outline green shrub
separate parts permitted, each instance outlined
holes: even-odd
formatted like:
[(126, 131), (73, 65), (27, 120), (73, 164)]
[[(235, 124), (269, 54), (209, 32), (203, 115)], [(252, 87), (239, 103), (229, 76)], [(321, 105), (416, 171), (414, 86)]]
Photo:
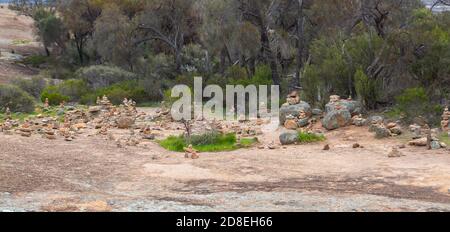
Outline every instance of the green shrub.
[(66, 96), (60, 93), (58, 86), (49, 86), (45, 88), (41, 95), (41, 101), (44, 102), (48, 98), (50, 106), (51, 105), (59, 105), (62, 101), (66, 102), (70, 100), (70, 96)]
[(117, 83), (136, 79), (136, 75), (127, 71), (121, 69), (117, 67), (106, 66), (102, 65), (95, 65), (79, 69), (76, 73), (76, 77), (77, 76), (86, 82), (89, 87), (95, 89), (105, 88), (112, 85)]
[(20, 112), (29, 113), (34, 111), (34, 101), (33, 97), (18, 87), (13, 85), (0, 85), (0, 106), (5, 107), (9, 107), (12, 112)]
[(372, 80), (364, 73), (362, 69), (358, 69), (354, 75), (355, 87), (357, 94), (360, 99), (362, 104), (369, 109), (375, 109), (376, 105), (378, 99), (380, 94), (379, 93), (380, 86), (376, 80)]
[(403, 113), (407, 121), (412, 121), (415, 117), (422, 116), (426, 117), (430, 112), (432, 110), (430, 105), (430, 101), (428, 97), (424, 88), (419, 87), (417, 88), (411, 88), (407, 89), (400, 95), (396, 97), (396, 101), (397, 105), (396, 107), (399, 111)]
[(301, 143), (310, 143), (324, 141), (325, 139), (324, 135), (320, 135), (312, 133), (299, 132), (298, 135), (298, 141)]
[(210, 132), (200, 135), (193, 135), (189, 138), (185, 139), (188, 144), (191, 144), (196, 146), (200, 146), (204, 145), (213, 144), (223, 143), (232, 144), (236, 142), (236, 138), (234, 134), (230, 134), (225, 136), (217, 132)]
[(95, 103), (97, 97), (100, 97), (104, 95), (107, 96), (110, 101), (114, 104), (121, 104), (124, 98), (132, 99), (137, 102), (145, 102), (149, 100), (149, 98), (143, 86), (139, 85), (139, 82), (135, 81), (126, 81), (124, 82), (117, 83), (108, 87), (102, 88), (97, 90), (92, 93), (87, 93), (81, 97), (80, 103), (85, 104), (91, 104)]
[(40, 77), (34, 77), (30, 79), (21, 78), (13, 79), (12, 83), (31, 95), (36, 98), (39, 98), (41, 94), (45, 87), (46, 87), (47, 83), (44, 78)]
[(272, 73), (270, 67), (266, 65), (261, 65), (256, 68), (255, 75), (250, 78), (240, 79), (234, 79), (231, 84), (236, 85), (244, 85), (242, 86), (254, 85), (258, 86), (259, 85), (268, 85), (268, 86), (272, 85)]
[(83, 80), (69, 79), (57, 85), (58, 91), (61, 95), (69, 97), (69, 100), (73, 102), (78, 101), (80, 100), (82, 96), (89, 92), (87, 85)]

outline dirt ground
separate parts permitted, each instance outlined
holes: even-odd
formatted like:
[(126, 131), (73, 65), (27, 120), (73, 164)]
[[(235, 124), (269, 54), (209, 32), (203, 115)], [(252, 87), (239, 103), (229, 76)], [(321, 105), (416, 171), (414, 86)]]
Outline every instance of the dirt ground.
[[(154, 142), (141, 143), (136, 147), (118, 148), (116, 144), (105, 137), (90, 136), (88, 131), (75, 140), (68, 143), (62, 139), (51, 141), (34, 135), (30, 138), (0, 135), (0, 211), (237, 211), (450, 211), (450, 154), (448, 150), (429, 151), (424, 148), (407, 147), (401, 150), (406, 156), (399, 158), (388, 158), (387, 154), (393, 146), (401, 144), (399, 139), (376, 140), (365, 128), (349, 127), (325, 134), (328, 140), (323, 143), (282, 147), (276, 150), (244, 149), (231, 152), (213, 153), (202, 153), (199, 160), (184, 159), (184, 154), (167, 151)], [(279, 132), (271, 132), (260, 138), (263, 143), (269, 143), (277, 138)], [(324, 143), (331, 144), (331, 150), (323, 152)], [(352, 149), (354, 142), (360, 143), (364, 148)]]
[(37, 74), (38, 70), (30, 68), (16, 62), (26, 56), (43, 52), (41, 45), (36, 40), (33, 30), (33, 21), (31, 18), (21, 15), (17, 15), (17, 13), (8, 9), (6, 5), (2, 5), (5, 7), (0, 8), (0, 83), (5, 83), (10, 81), (14, 78), (20, 77), (24, 77)]

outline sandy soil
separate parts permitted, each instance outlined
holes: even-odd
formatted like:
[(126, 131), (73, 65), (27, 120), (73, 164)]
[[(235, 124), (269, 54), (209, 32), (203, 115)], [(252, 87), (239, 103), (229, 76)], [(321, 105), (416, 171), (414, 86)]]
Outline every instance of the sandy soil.
[(25, 66), (17, 63), (16, 61), (21, 59), (24, 56), (43, 52), (41, 45), (37, 42), (33, 32), (34, 28), (32, 19), (22, 15), (17, 15), (17, 13), (8, 9), (6, 5), (2, 5), (5, 7), (0, 8), (0, 83), (8, 82), (12, 79), (17, 77), (34, 75), (37, 74), (37, 70)]
[[(45, 140), (36, 135), (30, 138), (0, 135), (0, 211), (189, 211), (193, 210), (208, 211), (366, 211), (450, 211), (450, 154), (449, 150), (429, 151), (423, 148), (409, 147), (401, 151), (407, 156), (399, 158), (386, 158), (391, 147), (401, 144), (398, 139), (375, 140), (366, 128), (349, 127), (328, 133), (326, 142), (331, 145), (331, 151), (322, 151), (324, 143), (283, 147), (276, 150), (260, 150), (256, 148), (222, 153), (202, 153), (199, 160), (184, 159), (184, 154), (166, 151), (153, 142), (142, 143), (136, 147), (117, 148), (116, 144), (105, 137), (89, 137), (88, 131), (74, 141), (66, 142), (61, 139), (53, 141)], [(272, 132), (262, 137), (263, 144), (272, 141), (279, 134)], [(364, 149), (352, 149), (354, 142), (362, 144)]]

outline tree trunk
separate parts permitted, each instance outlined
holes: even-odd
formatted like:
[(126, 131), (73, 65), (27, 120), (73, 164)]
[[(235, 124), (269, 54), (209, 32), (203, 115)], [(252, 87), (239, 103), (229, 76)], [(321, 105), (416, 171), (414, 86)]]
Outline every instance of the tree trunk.
[(177, 73), (181, 73), (182, 62), (182, 58), (181, 49), (176, 49), (175, 52), (175, 59), (176, 69)]
[(50, 52), (47, 46), (44, 46), (47, 58), (48, 57), (50, 57)]
[(271, 49), (269, 38), (267, 32), (264, 25), (261, 22), (260, 26), (261, 36), (261, 42), (264, 56), (269, 64), (272, 74), (273, 85), (279, 85), (282, 83), (281, 82), (278, 71), (277, 60), (272, 50)]
[(296, 60), (296, 68), (295, 77), (292, 79), (289, 87), (291, 91), (301, 87), (301, 83), (300, 81), (301, 75), (301, 71), (304, 65), (304, 58), (303, 60), (304, 54), (305, 43), (304, 34), (304, 30), (305, 18), (303, 14), (303, 1), (300, 0), (298, 3), (298, 10), (297, 12), (298, 16), (296, 24), (296, 30), (297, 38), (296, 45), (297, 49)]

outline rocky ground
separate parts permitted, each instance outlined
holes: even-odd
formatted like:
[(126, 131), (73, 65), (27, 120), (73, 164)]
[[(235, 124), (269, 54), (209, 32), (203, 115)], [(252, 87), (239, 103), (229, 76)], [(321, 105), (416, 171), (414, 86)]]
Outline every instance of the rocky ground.
[(0, 8), (0, 83), (5, 83), (10, 81), (14, 78), (21, 77), (25, 77), (37, 74), (38, 70), (31, 68), (17, 62), (26, 56), (39, 53), (43, 53), (43, 50), (41, 46), (37, 41), (33, 33), (33, 22), (31, 18), (21, 15), (17, 15), (17, 13), (8, 9), (6, 5), (0, 4), (4, 8)]
[[(405, 142), (398, 138), (374, 139), (374, 135), (368, 132), (368, 128), (351, 126), (326, 133), (327, 141), (315, 144), (305, 145), (279, 146), (276, 150), (255, 148), (219, 153), (201, 153), (199, 160), (185, 159), (184, 154), (166, 151), (153, 141), (143, 142), (136, 146), (119, 147), (105, 136), (92, 136), (88, 130), (69, 143), (62, 138), (48, 140), (34, 134), (30, 137), (0, 134), (0, 211), (220, 211), (437, 211), (450, 211), (450, 152), (445, 149), (431, 151), (421, 147), (408, 147), (400, 150), (405, 156), (394, 158), (386, 157), (392, 148)], [(278, 140), (279, 130), (273, 131), (274, 125), (266, 125), (264, 129), (265, 134), (260, 137), (261, 143), (266, 144)], [(352, 148), (354, 143), (362, 144), (364, 148)], [(330, 151), (322, 150), (325, 144), (330, 144)], [(113, 129), (115, 135), (124, 131)]]

